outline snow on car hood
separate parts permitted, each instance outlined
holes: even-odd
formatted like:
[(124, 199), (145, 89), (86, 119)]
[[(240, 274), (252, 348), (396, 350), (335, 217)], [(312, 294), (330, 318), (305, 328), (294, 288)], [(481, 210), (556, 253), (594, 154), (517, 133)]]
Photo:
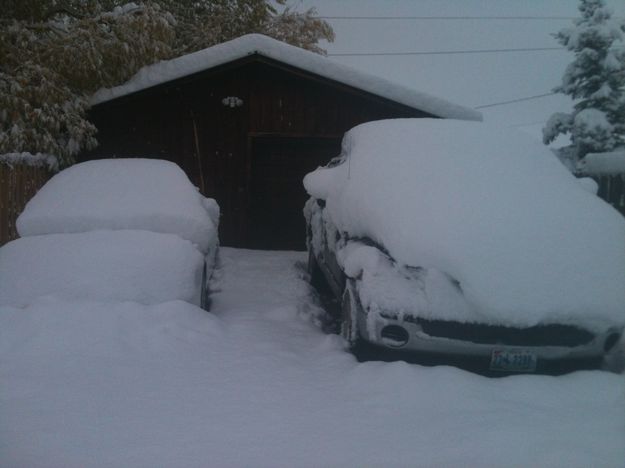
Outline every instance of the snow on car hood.
[(439, 269), (457, 280), (466, 299), (475, 311), (467, 320), (518, 326), (558, 322), (584, 323), (594, 327), (625, 323), (625, 220), (611, 207), (583, 188), (544, 145), (514, 131), (481, 123), (428, 119), (398, 119), (363, 124), (349, 131), (343, 139), (343, 164), (329, 168), (320, 168), (306, 176), (304, 184), (310, 196), (326, 200), (327, 213), (339, 230), (353, 237), (366, 236), (383, 245), (399, 264)]

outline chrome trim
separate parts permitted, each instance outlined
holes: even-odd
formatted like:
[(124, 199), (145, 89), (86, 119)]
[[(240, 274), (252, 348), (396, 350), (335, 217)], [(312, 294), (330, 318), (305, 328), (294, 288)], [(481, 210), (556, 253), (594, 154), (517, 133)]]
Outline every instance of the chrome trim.
[[(512, 350), (527, 350), (533, 352), (540, 359), (567, 359), (600, 357), (604, 355), (603, 347), (606, 337), (615, 330), (613, 329), (608, 330), (604, 333), (596, 334), (593, 340), (586, 344), (574, 347), (554, 346), (526, 346), (499, 344), (481, 344), (468, 341), (438, 337), (433, 337), (425, 334), (420, 326), (412, 322), (393, 319), (388, 319), (377, 316), (373, 317), (367, 317), (361, 312), (358, 316), (358, 329), (362, 338), (374, 344), (392, 349), (397, 349), (451, 355), (462, 355), (480, 357), (489, 357), (493, 350), (501, 349)], [(384, 340), (380, 335), (382, 328), (388, 325), (398, 325), (403, 327), (408, 331), (409, 339), (407, 343), (399, 348), (386, 345)], [(370, 336), (369, 329), (374, 329), (374, 335)]]

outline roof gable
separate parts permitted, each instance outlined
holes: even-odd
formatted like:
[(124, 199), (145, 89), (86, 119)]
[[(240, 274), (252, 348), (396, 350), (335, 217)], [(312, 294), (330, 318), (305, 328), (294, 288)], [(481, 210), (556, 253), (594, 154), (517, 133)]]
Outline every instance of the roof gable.
[(250, 34), (202, 50), (166, 61), (162, 61), (142, 68), (126, 83), (116, 87), (100, 90), (91, 97), (91, 104), (95, 105), (108, 101), (187, 76), (252, 55), (260, 55), (320, 76), (419, 110), (427, 112), (438, 117), (468, 120), (483, 120), (480, 112), (458, 105), (436, 97), (400, 86), (383, 79), (361, 72), (320, 55), (276, 40), (260, 34)]

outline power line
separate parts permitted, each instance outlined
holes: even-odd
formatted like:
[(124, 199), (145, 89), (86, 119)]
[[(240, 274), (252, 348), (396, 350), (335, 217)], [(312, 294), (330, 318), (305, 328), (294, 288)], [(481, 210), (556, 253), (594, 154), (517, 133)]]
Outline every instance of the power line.
[(557, 93), (553, 92), (537, 95), (505, 101), (482, 105), (474, 107), (474, 109), (479, 109), (492, 107), (509, 104), (541, 98), (557, 94)]
[(464, 54), (496, 53), (522, 52), (539, 51), (562, 50), (567, 50), (562, 47), (543, 47), (541, 48), (522, 48), (500, 49), (465, 50), (435, 51), (394, 52), (376, 52), (354, 53), (328, 53), (327, 56), (402, 56), (425, 55), (441, 55)]
[(512, 125), (511, 124), (510, 128), (515, 128), (524, 127), (541, 124), (545, 124), (546, 122), (546, 120), (544, 118), (543, 120), (528, 122)]
[(560, 16), (319, 16), (320, 19), (329, 20), (572, 20), (577, 17)]

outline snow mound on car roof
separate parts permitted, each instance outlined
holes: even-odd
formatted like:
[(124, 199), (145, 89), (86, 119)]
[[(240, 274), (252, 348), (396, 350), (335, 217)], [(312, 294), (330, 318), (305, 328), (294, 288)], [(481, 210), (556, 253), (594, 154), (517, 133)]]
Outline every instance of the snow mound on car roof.
[(21, 237), (44, 234), (82, 232), (99, 229), (138, 229), (175, 234), (194, 243), (204, 253), (216, 246), (219, 209), (214, 200), (204, 198), (191, 183), (184, 172), (174, 163), (162, 160), (133, 158), (129, 159), (108, 159), (85, 162), (71, 167), (55, 175), (29, 202), (17, 221), (17, 229)]
[(457, 280), (467, 300), (476, 311), (466, 320), (491, 322), (515, 326), (531, 326), (539, 323), (589, 321), (622, 324), (625, 320), (625, 220), (611, 207), (584, 189), (544, 146), (514, 131), (480, 123), (427, 119), (399, 119), (362, 124), (348, 132), (343, 141), (343, 153), (348, 159), (336, 167), (320, 168), (306, 176), (303, 183), (311, 196), (326, 200), (328, 215), (339, 230), (353, 237), (366, 236), (383, 245), (400, 264), (439, 269)]
[(25, 306), (32, 303), (39, 297), (50, 296), (65, 300), (92, 300), (105, 302), (132, 301), (145, 304), (152, 304), (172, 300), (184, 300), (199, 306), (204, 256), (189, 242), (174, 235), (140, 231), (125, 230), (121, 231), (96, 231), (85, 233), (43, 235), (18, 239), (0, 247), (0, 305)]

